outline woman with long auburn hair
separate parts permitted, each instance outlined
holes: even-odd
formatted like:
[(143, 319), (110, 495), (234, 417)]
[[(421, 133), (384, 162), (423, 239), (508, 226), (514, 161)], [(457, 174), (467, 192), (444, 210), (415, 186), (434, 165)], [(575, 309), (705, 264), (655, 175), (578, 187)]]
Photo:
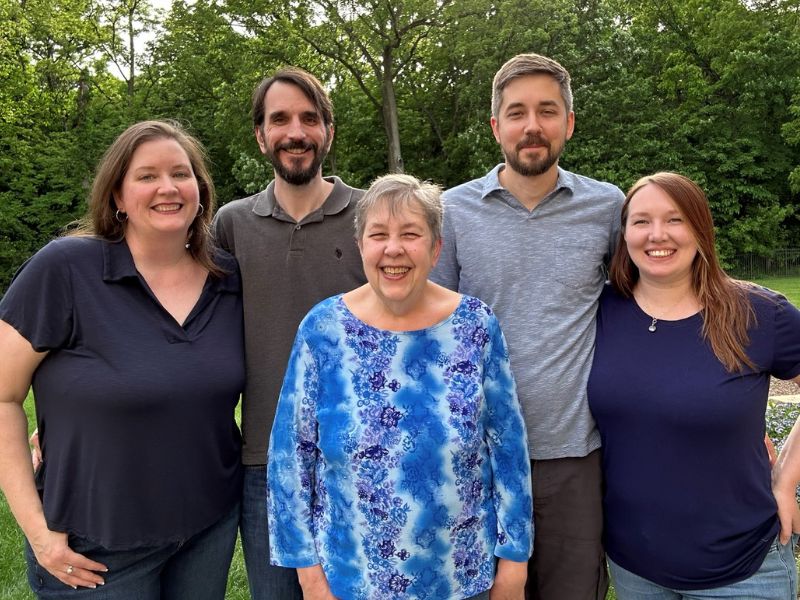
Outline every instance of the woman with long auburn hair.
[(600, 298), (594, 363), (588, 385), (590, 403), (603, 443), (605, 544), (617, 596), (620, 600), (712, 598), (786, 600), (797, 596), (797, 572), (792, 552), (800, 522), (795, 490), (800, 478), (800, 426), (796, 424), (773, 468), (765, 444), (765, 415), (770, 376), (800, 381), (800, 312), (778, 293), (727, 276), (717, 258), (712, 217), (705, 194), (693, 181), (677, 173), (662, 172), (642, 178), (632, 186), (623, 205), (621, 239), (610, 269), (610, 284)]

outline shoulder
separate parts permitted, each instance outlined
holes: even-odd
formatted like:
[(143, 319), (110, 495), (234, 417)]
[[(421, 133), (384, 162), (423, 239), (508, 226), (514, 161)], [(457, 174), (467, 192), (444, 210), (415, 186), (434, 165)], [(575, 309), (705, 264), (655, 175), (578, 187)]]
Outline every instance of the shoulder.
[(487, 179), (490, 174), (480, 177), (453, 187), (445, 191), (442, 196), (443, 201), (446, 206), (477, 202), (482, 198)]
[(99, 238), (86, 236), (69, 236), (55, 239), (51, 241), (30, 258), (23, 266), (30, 264), (35, 264), (41, 267), (55, 266), (60, 267), (68, 263), (74, 263), (78, 265), (85, 265), (90, 264), (91, 258), (102, 258), (104, 244), (111, 243)]
[(225, 288), (240, 291), (242, 287), (241, 276), (237, 259), (227, 251), (217, 246), (213, 251), (213, 262), (222, 272), (218, 279), (225, 282)]
[(734, 285), (739, 285), (743, 287), (747, 295), (748, 300), (756, 315), (757, 319), (766, 317), (772, 319), (782, 313), (795, 313), (799, 311), (785, 296), (778, 292), (762, 286), (748, 282), (737, 281)]
[(345, 183), (338, 176), (329, 176), (324, 179), (334, 185), (333, 189), (323, 205), (323, 210), (326, 217), (345, 216), (350, 217), (355, 210), (358, 200), (365, 194), (365, 190), (352, 187)]
[(608, 203), (614, 206), (621, 205), (624, 200), (625, 195), (619, 187), (609, 182), (601, 181), (582, 175), (561, 169), (560, 172), (562, 176), (572, 187), (576, 195), (590, 195), (595, 202), (599, 201)]
[(488, 321), (496, 321), (495, 315), (490, 306), (478, 298), (467, 294), (462, 294), (462, 298), (456, 310), (463, 310), (467, 312), (475, 314)]
[(312, 307), (302, 320), (298, 329), (299, 333), (305, 337), (309, 336), (324, 329), (341, 319), (343, 313), (340, 301), (342, 294), (337, 294), (321, 301)]
[(219, 207), (216, 214), (216, 219), (229, 219), (239, 215), (251, 213), (256, 202), (267, 193), (265, 189), (255, 194), (244, 198), (233, 200)]
[(608, 313), (614, 311), (628, 308), (632, 305), (633, 301), (632, 299), (624, 296), (610, 283), (606, 283), (603, 287), (599, 300), (599, 310)]

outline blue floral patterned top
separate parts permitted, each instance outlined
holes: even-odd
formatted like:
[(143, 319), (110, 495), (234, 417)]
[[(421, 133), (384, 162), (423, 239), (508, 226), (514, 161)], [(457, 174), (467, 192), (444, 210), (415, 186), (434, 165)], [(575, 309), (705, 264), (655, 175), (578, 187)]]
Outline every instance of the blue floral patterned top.
[(526, 562), (532, 551), (532, 505), (526, 436), (503, 335), (490, 307), (474, 298), (464, 295), (455, 311), (442, 322), (424, 330), (401, 332), (379, 330), (362, 322), (348, 310), (341, 296), (333, 296), (314, 307), (301, 323), (291, 354), (273, 426), (268, 461), (270, 552), (272, 564), (287, 567), (322, 565), (333, 594), (342, 600), (425, 599), (437, 600), (469, 598), (492, 587), (496, 557)]

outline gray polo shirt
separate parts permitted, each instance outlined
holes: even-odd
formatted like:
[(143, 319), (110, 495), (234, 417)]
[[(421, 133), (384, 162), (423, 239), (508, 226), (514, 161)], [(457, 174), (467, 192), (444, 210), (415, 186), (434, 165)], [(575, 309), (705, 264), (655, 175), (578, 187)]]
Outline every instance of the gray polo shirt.
[(444, 243), (440, 259), (430, 278), (448, 288), (478, 297), (488, 303), (496, 312), (508, 342), (511, 362), (528, 431), (531, 458), (548, 459), (585, 456), (600, 446), (600, 437), (588, 408), (586, 390), (595, 339), (595, 316), (606, 270), (619, 236), (620, 209), (624, 196), (618, 187), (559, 169), (556, 188), (530, 212), (498, 181), (502, 163), (484, 176), (445, 192)]
[(300, 321), (315, 304), (330, 296), (353, 289), (366, 282), (359, 251), (354, 238), (353, 215), (356, 201), (364, 192), (348, 186), (336, 177), (328, 177), (335, 187), (322, 206), (298, 222), (285, 212), (276, 201), (273, 182), (263, 191), (253, 196), (228, 203), (219, 210), (213, 223), (217, 242), (237, 258), (241, 272), (243, 292), (247, 378), (242, 407), (243, 461), (245, 465), (266, 465), (267, 447), (278, 398), (290, 352)]

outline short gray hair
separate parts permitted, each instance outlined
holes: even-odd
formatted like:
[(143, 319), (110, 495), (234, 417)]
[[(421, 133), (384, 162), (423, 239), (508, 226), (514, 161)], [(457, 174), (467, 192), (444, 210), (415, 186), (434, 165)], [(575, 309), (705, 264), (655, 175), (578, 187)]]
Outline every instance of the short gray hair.
[(364, 234), (368, 214), (377, 206), (382, 203), (386, 203), (392, 215), (400, 208), (404, 208), (415, 203), (422, 212), (432, 236), (434, 244), (442, 238), (442, 221), (444, 209), (441, 198), (442, 188), (438, 185), (428, 182), (424, 182), (410, 175), (404, 174), (389, 174), (377, 178), (370, 186), (363, 197), (357, 203), (354, 220), (356, 240), (360, 240)]
[(544, 56), (532, 53), (517, 55), (505, 63), (496, 74), (493, 81), (493, 86), (491, 110), (493, 117), (498, 117), (502, 99), (503, 90), (515, 79), (525, 76), (543, 74), (551, 76), (559, 84), (562, 97), (568, 114), (573, 108), (573, 99), (571, 87), (571, 79), (568, 71), (560, 64), (554, 60)]

